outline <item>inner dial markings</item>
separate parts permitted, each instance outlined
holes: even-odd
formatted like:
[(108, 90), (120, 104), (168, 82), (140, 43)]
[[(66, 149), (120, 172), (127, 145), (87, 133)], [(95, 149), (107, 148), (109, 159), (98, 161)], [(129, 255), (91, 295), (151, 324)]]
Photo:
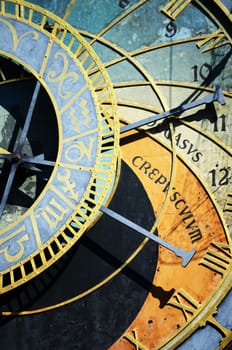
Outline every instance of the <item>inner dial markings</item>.
[[(206, 189), (204, 200), (208, 198), (208, 192), (211, 186), (209, 179), (205, 176), (210, 174), (215, 184), (222, 180), (215, 177), (217, 172), (210, 169), (209, 157), (210, 153), (209, 146), (203, 163), (200, 161), (203, 148), (207, 149), (207, 142), (219, 150), (220, 157), (227, 165), (231, 155), (230, 147), (231, 141), (226, 135), (231, 135), (229, 117), (231, 94), (230, 88), (217, 68), (224, 63), (224, 74), (230, 73), (231, 40), (222, 29), (217, 27), (218, 23), (212, 24), (211, 33), (200, 34), (181, 31), (178, 20), (188, 6), (197, 11), (189, 1), (175, 13), (171, 14), (170, 9), (163, 6), (167, 4), (165, 0), (159, 5), (169, 17), (174, 16), (175, 22), (171, 22), (166, 18), (161, 29), (154, 31), (162, 37), (163, 43), (155, 43), (155, 37), (152, 38), (152, 47), (139, 49), (136, 40), (128, 44), (122, 35), (118, 34), (122, 28), (126, 36), (133, 33), (133, 29), (130, 25), (130, 15), (138, 12), (137, 23), (139, 16), (139, 6), (146, 5), (146, 1), (138, 1), (107, 27), (103, 29), (96, 35), (83, 31), (83, 34), (92, 39), (91, 43), (99, 53), (104, 52), (105, 65), (113, 81), (118, 100), (121, 121), (128, 124), (143, 120), (153, 112), (157, 114), (175, 107), (184, 103), (188, 103), (215, 90), (216, 84), (222, 87), (226, 102), (226, 106), (220, 106), (216, 104), (201, 107), (186, 113), (179, 119), (172, 118), (175, 131), (169, 130), (167, 121), (156, 123), (143, 128), (152, 138), (171, 150), (175, 148), (179, 159), (189, 166), (192, 174), (196, 174), (202, 182)], [(176, 290), (176, 294), (170, 302), (170, 306), (182, 307), (183, 313), (189, 308), (188, 320), (204, 311), (202, 305), (188, 292), (188, 285), (185, 290)], [(230, 259), (230, 249), (228, 232), (219, 223), (218, 240), (224, 243), (211, 242), (213, 253), (220, 260), (219, 265), (223, 265), (222, 261), (228, 255), (228, 262), (223, 273), (224, 278), (229, 271)], [(140, 158), (136, 158), (135, 167), (138, 177), (150, 177), (155, 181), (155, 173), (158, 169), (157, 163), (153, 164), (140, 155)], [(140, 341), (142, 334), (136, 330), (136, 320), (124, 336), (125, 342), (146, 349), (150, 348)], [(221, 208), (210, 193), (212, 215), (222, 215), (223, 199), (228, 212), (231, 212), (230, 207), (231, 200), (228, 192), (227, 202), (220, 194), (217, 198)], [(203, 255), (202, 262), (208, 260), (207, 245), (211, 241), (209, 229), (208, 234), (203, 230), (203, 234), (210, 240), (198, 245), (196, 259), (190, 263), (197, 265), (198, 258)], [(160, 269), (164, 268), (168, 253), (160, 247)], [(135, 142), (132, 136), (122, 136), (121, 141), (124, 148), (129, 148), (130, 140)], [(184, 52), (181, 46), (188, 48), (188, 62), (178, 54), (178, 50)], [(147, 302), (141, 314), (151, 313), (152, 302)], [(120, 68), (127, 71), (131, 81), (125, 81), (125, 77), (119, 75)], [(179, 181), (172, 183), (171, 194), (173, 201), (178, 192), (173, 192)], [(213, 67), (211, 60), (214, 52), (219, 52), (218, 60)], [(133, 151), (129, 157), (128, 150), (123, 155), (130, 162), (133, 157)], [(226, 127), (223, 115), (228, 108), (228, 115)], [(170, 275), (169, 264), (163, 276)], [(225, 193), (229, 188), (229, 180), (224, 187)], [(158, 330), (154, 328), (153, 332), (158, 339)], [(220, 171), (225, 165), (215, 165)], [(181, 198), (182, 204), (187, 205), (186, 199)], [(103, 48), (109, 48), (109, 57), (107, 61), (107, 51)], [(214, 318), (208, 316), (208, 321), (212, 323)], [(164, 182), (163, 188), (168, 188), (168, 184)], [(157, 273), (156, 282), (161, 280)], [(125, 21), (120, 29), (119, 23)], [(174, 0), (167, 3), (175, 4)], [(137, 146), (140, 151), (144, 148)], [(209, 270), (211, 265), (206, 263)], [(211, 261), (212, 265), (216, 268), (215, 264)], [(117, 342), (112, 349), (117, 347)], [(162, 235), (160, 228), (158, 233)], [(92, 70), (93, 76), (96, 71)], [(185, 210), (190, 207), (184, 206)], [(222, 327), (217, 323), (218, 328)], [(177, 60), (172, 59), (176, 56)], [(187, 302), (183, 303), (184, 298)]]
[[(130, 82), (128, 83), (122, 84), (115, 82), (116, 90), (120, 90), (122, 91), (118, 91), (118, 95), (119, 107), (122, 118), (120, 118), (128, 123), (134, 122), (134, 111), (130, 112), (130, 107), (136, 107), (142, 114), (138, 113), (138, 119), (140, 119), (140, 115), (147, 114), (143, 106), (147, 104), (149, 109), (151, 105), (155, 110), (159, 109), (161, 113), (163, 109), (164, 110), (168, 110), (168, 104), (172, 109), (171, 100), (175, 100), (178, 95), (178, 91), (174, 89), (170, 88), (170, 85), (166, 85), (167, 89), (159, 89), (157, 88), (163, 86), (161, 79), (153, 80), (152, 76), (141, 60), (135, 60), (132, 54), (128, 54), (125, 50), (121, 49), (115, 49), (115, 45), (111, 44), (113, 45), (109, 45), (114, 51), (123, 55), (123, 60), (128, 61), (132, 65), (136, 64), (134, 68), (138, 71), (140, 76), (143, 75), (145, 78), (145, 83), (140, 81), (137, 83)], [(162, 185), (162, 191), (166, 196), (168, 191), (168, 197), (173, 198), (169, 201), (167, 209), (166, 214), (170, 212), (170, 208), (171, 202), (176, 202), (177, 198), (180, 192), (180, 188), (182, 189), (181, 194), (184, 193), (184, 188), (181, 182), (177, 171), (177, 180), (170, 185), (168, 182), (168, 178), (166, 175), (166, 181), (164, 180), (165, 178), (164, 174), (167, 175), (164, 171), (162, 172), (158, 169), (152, 166), (151, 158), (149, 158), (150, 163), (147, 161), (145, 165), (145, 158), (146, 154), (141, 155), (136, 155), (130, 147), (130, 137), (123, 137), (121, 142), (125, 142), (123, 155), (130, 164), (131, 167), (133, 167), (139, 178), (146, 184), (147, 188), (147, 192), (149, 192), (148, 188), (150, 187), (151, 181), (161, 188)], [(189, 310), (190, 309), (190, 314), (195, 315), (202, 310), (201, 306), (198, 300), (195, 300), (194, 296), (189, 294), (186, 290), (178, 290), (178, 286), (176, 286), (176, 293), (173, 299), (170, 301), (169, 306), (175, 308), (182, 306), (182, 310), (186, 311), (185, 310), (182, 302), (182, 298), (186, 300), (188, 304), (185, 308)], [(216, 256), (219, 250), (223, 251), (223, 254), (229, 250), (229, 247), (224, 241), (224, 233), (223, 229), (218, 222), (218, 218), (214, 218), (217, 223), (218, 230), (216, 238), (223, 241), (224, 243), (220, 243), (214, 242), (214, 249)], [(170, 273), (169, 268), (170, 261), (174, 267), (173, 258), (169, 253), (160, 248), (160, 261), (165, 263), (160, 265), (163, 269), (167, 269), (165, 274), (166, 276)], [(139, 89), (134, 93), (130, 94), (129, 88), (141, 86), (139, 85), (143, 86), (148, 84), (148, 100), (138, 103)], [(129, 332), (125, 335), (124, 339), (130, 339), (133, 344), (138, 346), (139, 342), (138, 340), (139, 336), (131, 327)], [(206, 250), (206, 246), (207, 242), (201, 242), (198, 247), (197, 252), (197, 258), (194, 257), (193, 261), (191, 261), (192, 266), (194, 265), (196, 268), (196, 261), (199, 261), (199, 257), (202, 251)], [(176, 147), (178, 150), (178, 145), (169, 144), (169, 138), (175, 140), (177, 130), (175, 130), (175, 135), (173, 132), (171, 126), (170, 128), (169, 135), (167, 145), (167, 149), (170, 148), (174, 153)], [(104, 45), (104, 39), (103, 41), (100, 35), (107, 34), (107, 27), (101, 32), (100, 32), (92, 42), (92, 44), (98, 42)], [(162, 124), (156, 127), (156, 125), (152, 125), (154, 126), (152, 137), (155, 139), (159, 140), (159, 136), (156, 137), (161, 130), (162, 133)], [(181, 85), (188, 91), (186, 95), (187, 100), (189, 97), (189, 86), (193, 87), (193, 84), (183, 83), (179, 83), (179, 87)], [(180, 169), (182, 174), (186, 173), (186, 179), (187, 177), (187, 171), (181, 163), (182, 162), (178, 162), (177, 168)], [(128, 11), (128, 15), (131, 11), (135, 11), (140, 7), (138, 6), (146, 3), (146, 1), (142, 1), (129, 10)], [(159, 228), (159, 233), (165, 232), (166, 228), (165, 224), (161, 222)], [(143, 146), (149, 144), (152, 138), (144, 136), (144, 142)], [(214, 212), (213, 205), (209, 204), (209, 208), (203, 206), (204, 210), (202, 212), (207, 213), (206, 209), (210, 209), (210, 212)], [(96, 68), (94, 68), (91, 74), (91, 69), (89, 69), (89, 76), (96, 74)], [(207, 197), (208, 196), (204, 197), (204, 191), (202, 188), (202, 202), (199, 202), (202, 204)], [(158, 280), (165, 284), (166, 282), (162, 280), (162, 277), (158, 273), (157, 278)], [(195, 75), (194, 79), (197, 78), (198, 70), (194, 67), (193, 72)], [(188, 215), (192, 217), (193, 212), (188, 212), (189, 208), (184, 207), (183, 210), (187, 210)], [(183, 197), (180, 198), (182, 204), (186, 204), (186, 199)], [(180, 156), (180, 152), (178, 152), (179, 158), (183, 158), (187, 165), (188, 161), (186, 161), (185, 157)], [(117, 21), (115, 21), (115, 24), (119, 23), (124, 16), (123, 14), (122, 17)], [(201, 89), (197, 90), (195, 95), (197, 95), (203, 90)], [(107, 105), (109, 102), (106, 98), (103, 104)], [(188, 196), (192, 200), (194, 197), (194, 193)], [(198, 41), (200, 48), (203, 44), (202, 41)], [(166, 34), (170, 34), (167, 25), (166, 30)], [(183, 101), (184, 92), (181, 96), (181, 104)], [(202, 36), (202, 40), (207, 39), (207, 34), (206, 36)], [(136, 96), (135, 99), (136, 101), (130, 99), (132, 96)], [(99, 87), (99, 92), (101, 92), (104, 87)], [(114, 82), (114, 74), (112, 70), (112, 79)], [(194, 237), (188, 237), (194, 242)], [(177, 129), (175, 122), (173, 120), (174, 127)], [(128, 99), (124, 99), (124, 92)], [(194, 213), (198, 211), (196, 207), (194, 209)], [(192, 170), (190, 173), (193, 178), (194, 178)], [(195, 83), (195, 87), (197, 88), (199, 84)], [(82, 57), (83, 52), (80, 52), (80, 57)], [(120, 63), (120, 59), (114, 63)], [(142, 147), (138, 148), (143, 150), (146, 148)], [(164, 235), (169, 236), (167, 231)], [(157, 144), (157, 148), (159, 148), (159, 141)], [(175, 28), (173, 27), (172, 31), (175, 32)], [(160, 148), (160, 154), (162, 154), (162, 150)], [(158, 165), (158, 160), (154, 163)], [(177, 186), (178, 190), (172, 186)], [(194, 163), (193, 158), (190, 162)], [(141, 55), (144, 53), (141, 49)], [(165, 144), (161, 137), (163, 145)], [(156, 149), (154, 149), (154, 154), (156, 153)], [(133, 165), (130, 163), (133, 159)], [(155, 177), (158, 173), (159, 177)], [(177, 14), (174, 14), (176, 19)], [(127, 105), (128, 108), (123, 108)], [(170, 15), (169, 8), (168, 10), (167, 10)], [(121, 90), (119, 87), (123, 87)], [(136, 159), (135, 157), (141, 157)], [(186, 4), (190, 2), (187, 1)], [(109, 42), (107, 40), (107, 45)], [(213, 45), (213, 50), (215, 47)], [(107, 68), (107, 63), (105, 65)], [(130, 114), (132, 116), (130, 119)], [(166, 139), (163, 137), (164, 141)], [(137, 144), (139, 145), (139, 140)], [(190, 308), (190, 303), (192, 305)], [(164, 265), (167, 263), (167, 266)], [(88, 36), (88, 32), (86, 35)], [(126, 143), (126, 139), (128, 140)], [(151, 148), (154, 146), (150, 146)], [(182, 222), (180, 225), (184, 223)], [(109, 71), (110, 74), (110, 68)]]
[[(16, 65), (21, 64), (37, 78), (37, 83), (28, 110), (24, 115), (25, 121), (21, 123), (21, 132), (16, 148), (8, 152), (5, 148), (1, 146), (1, 157), (4, 161), (4, 166), (10, 164), (9, 176), (6, 171), (5, 186), (2, 191), (1, 204), (1, 214), (11, 198), (11, 189), (18, 178), (18, 169), (29, 169), (40, 177), (40, 168), (47, 167), (53, 173), (43, 180), (43, 189), (34, 202), (27, 207), (25, 214), (1, 230), (1, 265), (2, 269), (0, 277), (1, 293), (23, 283), (48, 267), (72, 246), (69, 242), (78, 240), (87, 227), (98, 215), (98, 208), (101, 201), (107, 200), (114, 180), (114, 174), (118, 161), (118, 136), (116, 104), (109, 80), (102, 64), (94, 52), (83, 39), (80, 34), (67, 29), (67, 24), (51, 14), (51, 19), (46, 12), (40, 14), (36, 9), (37, 16), (32, 17), (34, 6), (23, 2), (23, 12), (20, 3), (10, 3), (10, 10), (8, 14), (8, 2), (0, 2), (1, 14), (0, 23), (2, 36), (7, 39), (9, 45), (4, 46), (5, 41), (2, 42), (1, 53), (14, 61)], [(26, 140), (30, 140), (32, 131), (36, 134), (37, 129), (41, 132), (43, 123), (39, 120), (36, 128), (32, 129), (36, 118), (34, 111), (40, 99), (40, 84), (44, 87), (52, 101), (56, 114), (56, 119), (58, 126), (56, 155), (52, 159), (46, 158), (39, 149), (33, 149), (32, 155), (24, 154), (23, 147)], [(73, 50), (77, 50), (76, 44), (80, 48), (87, 48), (86, 58), (89, 64), (100, 68), (96, 79), (89, 79), (81, 63), (75, 59)], [(50, 20), (55, 24), (51, 31), (47, 31), (45, 26), (46, 20)], [(107, 142), (103, 140), (103, 136), (114, 131), (113, 136)], [(111, 95), (111, 103), (106, 106), (102, 105), (104, 98), (108, 100)], [(105, 84), (104, 93), (95, 91), (98, 87)], [(35, 44), (41, 45), (41, 50), (32, 50)], [(42, 21), (38, 27), (37, 15)], [(7, 84), (1, 84), (1, 88), (7, 88)], [(43, 129), (40, 138), (44, 139)], [(27, 40), (32, 33), (32, 40)], [(69, 44), (69, 39), (75, 48)], [(64, 164), (71, 164), (65, 168)]]

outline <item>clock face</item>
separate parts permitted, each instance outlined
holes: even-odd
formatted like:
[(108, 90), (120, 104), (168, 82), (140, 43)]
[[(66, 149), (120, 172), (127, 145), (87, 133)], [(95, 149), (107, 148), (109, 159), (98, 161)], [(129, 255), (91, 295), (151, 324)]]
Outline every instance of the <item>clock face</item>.
[[(100, 205), (105, 202), (113, 190), (117, 169), (117, 117), (114, 100), (111, 96), (110, 84), (98, 93), (101, 84), (107, 84), (107, 77), (102, 70), (102, 66), (96, 55), (79, 36), (74, 37), (63, 31), (59, 34), (58, 23), (50, 32), (46, 28), (46, 16), (34, 10), (34, 23), (28, 22), (29, 8), (23, 9), (15, 3), (12, 8), (3, 2), (1, 8), (3, 14), (0, 19), (1, 33), (1, 55), (15, 61), (15, 65), (21, 65), (35, 76), (28, 79), (8, 81), (2, 84), (2, 104), (3, 108), (2, 130), (3, 140), (1, 148), (1, 201), (0, 205), (1, 227), (1, 292), (7, 291), (33, 277), (53, 263), (73, 245), (97, 217)], [(99, 68), (99, 72), (92, 81), (78, 60), (74, 58), (74, 50), (85, 50), (85, 58), (89, 66)], [(101, 102), (103, 97), (109, 100), (109, 105), (105, 108)], [(18, 11), (21, 19), (9, 18)], [(66, 51), (71, 39), (73, 46), (71, 51)], [(29, 98), (29, 104), (24, 105), (24, 100)], [(43, 15), (42, 24), (37, 24)], [(11, 99), (14, 94), (20, 98)], [(18, 94), (21, 88), (23, 93)], [(36, 44), (37, 50), (33, 50)], [(37, 179), (31, 179), (34, 175)]]
[[(232, 196), (231, 192), (232, 174), (231, 166), (232, 50), (231, 15), (220, 1), (188, 0), (78, 1), (69, 3), (64, 21), (34, 5), (20, 1), (1, 1), (0, 22), (2, 37), (0, 41), (1, 105), (1, 149), (1, 224), (0, 239), (1, 279), (1, 313), (7, 318), (16, 312), (20, 317), (2, 325), (2, 332), (7, 333), (9, 329), (26, 326), (28, 317), (33, 322), (37, 339), (43, 334), (38, 328), (39, 322), (52, 328), (47, 341), (40, 340), (39, 348), (65, 348), (68, 340), (71, 349), (149, 350), (154, 349), (228, 349), (232, 340), (230, 311), (232, 300), (231, 287), (232, 277), (231, 260), (232, 256), (231, 229)], [(12, 346), (10, 337), (5, 337), (5, 348)]]

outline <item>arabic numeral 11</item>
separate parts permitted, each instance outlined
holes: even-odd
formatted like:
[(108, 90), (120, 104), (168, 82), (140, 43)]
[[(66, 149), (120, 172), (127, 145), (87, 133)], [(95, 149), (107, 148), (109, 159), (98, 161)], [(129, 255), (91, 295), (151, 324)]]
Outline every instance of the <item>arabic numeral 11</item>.
[(216, 169), (213, 169), (209, 171), (209, 173), (211, 177), (211, 184), (213, 187), (218, 186), (223, 186), (228, 185), (231, 179), (230, 171), (230, 167), (225, 167), (218, 169), (218, 165), (216, 165)]
[(217, 117), (217, 119), (213, 122), (214, 126), (214, 130), (212, 131), (216, 132), (221, 131), (226, 131), (226, 117), (223, 113), (223, 115)]

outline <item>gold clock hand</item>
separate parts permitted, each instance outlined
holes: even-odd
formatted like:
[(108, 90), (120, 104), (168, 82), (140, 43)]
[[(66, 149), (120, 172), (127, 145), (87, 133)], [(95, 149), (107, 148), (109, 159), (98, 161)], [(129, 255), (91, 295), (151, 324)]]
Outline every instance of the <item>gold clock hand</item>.
[(190, 251), (185, 251), (182, 249), (178, 247), (176, 247), (167, 242), (159, 237), (152, 234), (148, 231), (140, 226), (121, 215), (108, 208), (101, 206), (100, 210), (107, 215), (127, 226), (138, 232), (166, 248), (171, 251), (177, 256), (182, 258), (182, 267), (186, 267), (193, 257), (196, 252), (195, 248)]
[(6, 155), (4, 154), (9, 154), (11, 153), (7, 150), (1, 147), (0, 148), (0, 157), (2, 153), (3, 154)]

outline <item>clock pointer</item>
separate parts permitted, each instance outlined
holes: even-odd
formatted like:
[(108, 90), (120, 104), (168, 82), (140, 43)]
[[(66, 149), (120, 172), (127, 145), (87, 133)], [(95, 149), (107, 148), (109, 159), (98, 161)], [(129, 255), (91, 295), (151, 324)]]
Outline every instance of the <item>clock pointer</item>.
[(185, 251), (182, 249), (178, 247), (176, 247), (170, 244), (164, 240), (154, 235), (150, 232), (133, 222), (129, 220), (123, 216), (115, 212), (110, 209), (103, 206), (101, 206), (100, 210), (107, 215), (127, 226), (132, 229), (140, 233), (144, 236), (152, 240), (166, 248), (174, 253), (177, 257), (181, 257), (182, 259), (182, 267), (186, 267), (193, 257), (195, 255), (196, 251), (197, 250), (193, 249), (189, 251)]
[(42, 171), (38, 168), (34, 166), (34, 164), (50, 166), (54, 167), (55, 163), (54, 161), (50, 161), (44, 160), (44, 155), (42, 154), (34, 157), (22, 156), (18, 153), (14, 153), (10, 154), (7, 150), (5, 154), (0, 154), (0, 158), (4, 158), (11, 161), (11, 167), (9, 175), (0, 204), (0, 219), (1, 217), (3, 212), (9, 196), (16, 172), (19, 165), (21, 165), (25, 168), (34, 171), (38, 172)]
[(37, 80), (36, 84), (31, 101), (26, 117), (22, 132), (20, 136), (19, 142), (16, 149), (15, 153), (21, 153), (23, 146), (25, 142), (30, 125), (34, 110), (36, 104), (40, 89), (40, 82), (38, 81)]
[(17, 170), (19, 165), (22, 164), (22, 149), (24, 145), (30, 125), (34, 110), (39, 93), (40, 89), (40, 83), (41, 82), (37, 81), (35, 87), (30, 104), (25, 120), (25, 123), (22, 130), (18, 144), (15, 151), (11, 154), (10, 154), (6, 151), (3, 148), (3, 154), (0, 154), (0, 157), (4, 159), (4, 158), (10, 160), (11, 165), (9, 174), (0, 203), (0, 219), (2, 215), (8, 199), (15, 176)]
[(9, 151), (1, 147), (0, 146), (0, 158), (3, 158), (1, 156), (4, 155), (8, 155), (11, 153)]
[[(214, 92), (209, 94), (201, 99), (199, 99), (189, 103), (181, 105), (177, 107), (164, 112), (160, 114), (156, 114), (152, 115), (149, 117), (132, 123), (124, 126), (120, 128), (120, 134), (122, 134), (126, 132), (131, 130), (136, 129), (152, 122), (156, 121), (175, 115), (179, 115), (185, 111), (188, 110), (192, 109), (201, 105), (213, 103), (211, 102), (218, 102), (223, 105), (225, 102), (224, 96), (222, 90), (221, 86), (217, 86)], [(108, 138), (112, 136), (113, 135), (108, 135), (104, 138)]]
[[(27, 168), (29, 168), (33, 167), (33, 163), (34, 164), (40, 165), (44, 165), (54, 167), (56, 162), (54, 161), (45, 160), (44, 158), (44, 154), (40, 154), (35, 156), (30, 157), (26, 156), (22, 156), (22, 162), (26, 164), (24, 165), (27, 165)], [(36, 168), (34, 169), (41, 170), (37, 168)], [(31, 163), (32, 165), (30, 165)]]

